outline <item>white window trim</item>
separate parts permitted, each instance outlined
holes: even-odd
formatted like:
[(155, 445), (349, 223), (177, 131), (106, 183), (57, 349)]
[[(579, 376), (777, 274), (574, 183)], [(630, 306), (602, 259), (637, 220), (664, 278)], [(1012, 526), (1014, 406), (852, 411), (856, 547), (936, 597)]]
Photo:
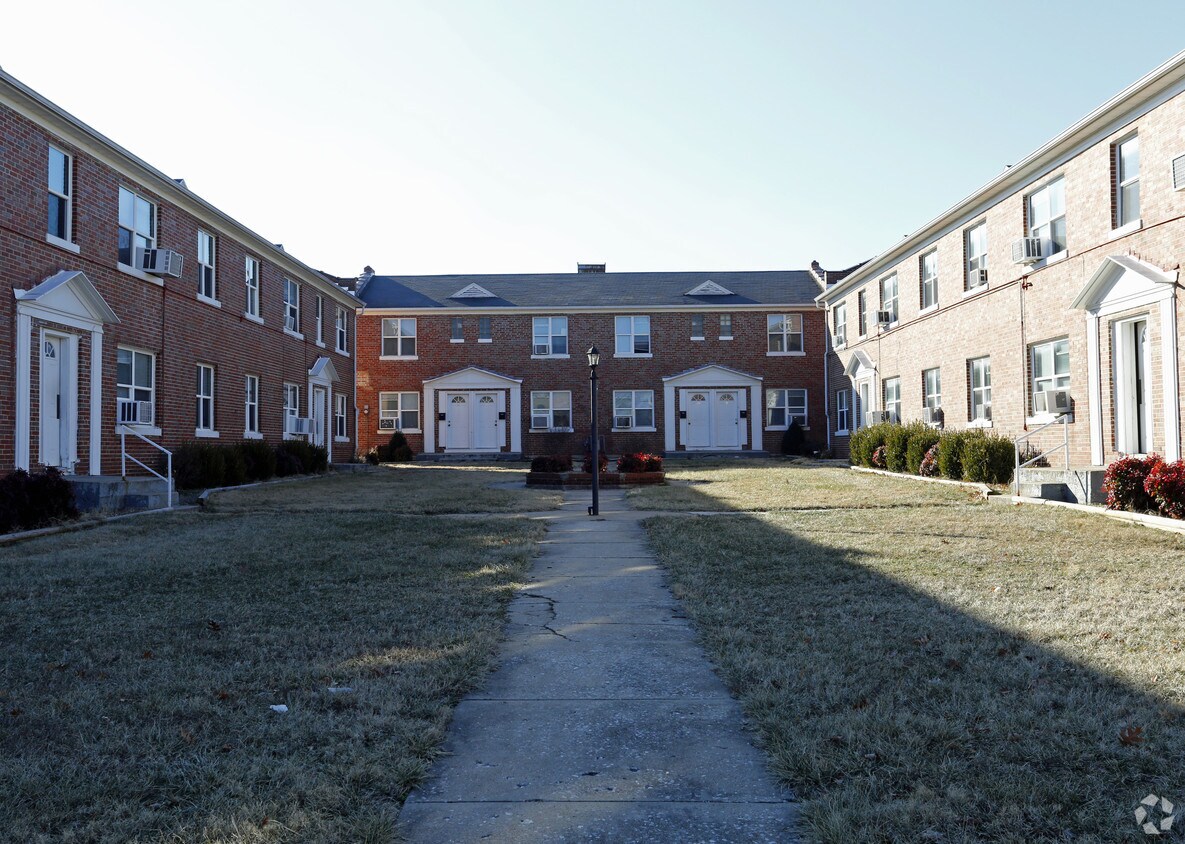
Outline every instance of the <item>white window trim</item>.
[[(206, 369), (210, 370), (210, 387), (211, 391), (209, 396), (210, 420), (212, 426), (216, 425), (216, 373), (214, 365), (198, 363), (196, 367), (200, 370)], [(217, 427), (203, 428), (198, 425), (195, 429), (195, 437), (202, 438), (216, 438), (220, 436)], [(208, 398), (199, 393), (195, 393), (195, 400)]]
[[(568, 398), (568, 408), (558, 408), (559, 411), (567, 410), (571, 422), (574, 412), (571, 390), (538, 390), (530, 392), (528, 399), (529, 431), (533, 433), (572, 433), (574, 429), (571, 425), (564, 427), (554, 425), (554, 414), (557, 409), (554, 402), (554, 396), (558, 394), (566, 394)], [(546, 413), (549, 423), (547, 427), (534, 427), (534, 418), (537, 412), (534, 406), (535, 395), (548, 395), (548, 406)]]
[[(991, 359), (989, 355), (977, 358), (969, 359), (967, 365), (967, 383), (969, 402), (968, 413), (974, 413), (975, 409), (974, 397), (976, 389), (974, 385), (974, 364), (979, 361), (988, 361), (988, 378), (991, 378)], [(974, 417), (968, 421), (968, 427), (983, 428), (992, 427), (992, 419), (985, 417)], [(990, 386), (978, 388), (981, 391), (994, 388)], [(986, 402), (983, 407), (990, 408), (992, 403)]]
[[(260, 386), (261, 380), (259, 376), (249, 373), (244, 375), (244, 436), (248, 438), (262, 438), (262, 431), (259, 409)], [(248, 379), (253, 379), (255, 384), (255, 402), (248, 401), (247, 386)], [(256, 429), (248, 428), (248, 408), (254, 405)]]
[[(119, 185), (117, 189), (117, 199), (119, 190), (126, 191), (134, 197), (141, 199), (149, 205), (151, 210), (152, 226), (153, 234), (151, 239), (144, 238), (150, 242), (147, 248), (156, 248), (159, 240), (159, 208), (157, 203), (140, 194), (135, 190)], [(133, 274), (140, 274), (149, 279), (154, 278), (134, 267), (120, 262), (117, 256), (117, 266), (121, 269), (125, 267)], [(117, 235), (116, 244), (118, 257), (118, 230), (124, 227), (118, 217), (118, 200), (117, 202)], [(158, 279), (159, 286), (164, 286), (164, 279)], [(143, 235), (133, 229), (128, 229), (134, 235), (138, 234)], [(134, 258), (134, 242), (132, 246)]]
[[(141, 434), (151, 436), (157, 436), (162, 435), (156, 406), (157, 388), (157, 374), (156, 370), (157, 356), (154, 352), (132, 346), (119, 345), (117, 349), (116, 400), (115, 426), (117, 430), (123, 427)], [(118, 393), (120, 387), (127, 386), (133, 389), (144, 389), (133, 385), (123, 385), (118, 382), (118, 351), (127, 351), (133, 353), (133, 378), (134, 376), (134, 354), (148, 355), (151, 359), (152, 385), (150, 389), (154, 417), (152, 425), (142, 424), (131, 425), (119, 422), (118, 411)]]
[(929, 278), (933, 280), (934, 300), (932, 304), (921, 307), (919, 311), (919, 316), (937, 310), (939, 303), (939, 275), (937, 269), (938, 250), (934, 248), (925, 252), (919, 257), (919, 287), (920, 301), (924, 301), (927, 278), (925, 274), (926, 258), (933, 256), (935, 273)]
[(1142, 229), (1142, 218), (1138, 218), (1118, 228), (1112, 229), (1107, 237), (1106, 242), (1112, 241), (1128, 235)]
[(894, 272), (880, 279), (879, 285), (881, 310), (887, 310), (887, 303), (885, 300), (885, 286), (887, 282), (892, 281), (894, 288), (893, 305), (894, 319), (887, 325), (887, 329), (891, 329), (898, 326), (900, 321), (900, 283), (896, 272)]
[(335, 352), (349, 358), (350, 354), (348, 347), (349, 338), (348, 340), (349, 331), (348, 314), (345, 308), (338, 307), (335, 317)]
[(65, 250), (75, 254), (80, 254), (80, 246), (75, 243), (63, 240), (47, 232), (46, 235), (46, 243)]
[[(805, 388), (767, 388), (765, 392), (765, 404), (761, 411), (763, 415), (764, 431), (784, 431), (788, 429), (793, 418), (790, 413), (789, 394), (791, 390), (802, 392), (803, 396), (803, 411), (802, 416), (804, 421), (799, 428), (804, 431), (809, 431), (809, 390)], [(769, 393), (781, 392), (786, 394), (786, 403), (782, 405), (776, 405), (775, 408), (781, 407), (786, 411), (787, 417), (786, 425), (769, 425)]]
[[(345, 393), (338, 393), (334, 395), (333, 420), (333, 441), (337, 443), (350, 441), (348, 435), (348, 402)], [(338, 434), (338, 422), (339, 418), (342, 422), (342, 430), (346, 433)], [(338, 406), (341, 406), (341, 414), (338, 413)]]
[[(216, 266), (217, 260), (217, 238), (199, 227), (198, 232), (198, 258), (196, 262), (198, 266), (198, 285), (197, 296), (198, 300), (216, 307), (221, 308), (221, 303), (218, 297), (218, 290)], [(207, 264), (201, 261), (201, 245), (203, 237), (209, 240), (211, 263)], [(211, 289), (214, 295), (210, 296), (203, 292), (203, 272), (206, 268), (210, 270)]]
[(160, 287), (164, 287), (164, 279), (150, 275), (132, 266), (116, 261), (116, 268), (119, 272), (153, 284)]
[[(886, 413), (895, 413), (897, 423), (903, 422), (902, 411), (903, 403), (901, 394), (902, 380), (899, 375), (882, 379), (881, 394), (882, 411)], [(896, 389), (896, 399), (890, 403), (887, 388), (891, 383)]]
[(990, 274), (988, 280), (973, 287), (969, 285), (969, 278), (971, 270), (971, 239), (972, 233), (982, 228), (984, 232), (985, 241), (984, 252), (976, 256), (977, 264), (977, 269), (987, 270), (988, 247), (986, 242), (987, 230), (987, 221), (984, 219), (963, 228), (963, 246), (964, 254), (962, 271), (964, 295), (974, 292), (978, 292), (987, 288), (990, 282)]
[[(246, 318), (263, 325), (261, 313), (261, 284), (262, 262), (249, 254), (245, 259), (244, 266), (245, 306), (243, 314)], [(255, 282), (253, 286), (247, 282), (253, 277), (248, 270), (253, 264), (255, 268), (254, 278)], [(250, 305), (252, 301), (252, 291), (254, 295), (255, 311), (251, 310)]]
[[(380, 360), (418, 360), (418, 351), (419, 347), (418, 336), (418, 319), (414, 317), (385, 317), (380, 320)], [(414, 339), (415, 343), (416, 354), (410, 355), (395, 354), (395, 355), (381, 354), (387, 339), (396, 340), (397, 350), (402, 348), (402, 339)], [(406, 336), (402, 334), (401, 328), (403, 319), (408, 319), (414, 323), (414, 334)], [(394, 323), (396, 330), (394, 334), (386, 334), (387, 323)]]
[(731, 318), (732, 314), (728, 314), (729, 318), (729, 332), (731, 333), (726, 334), (720, 333), (717, 339), (719, 340), (726, 341), (732, 340), (734, 336), (733, 329), (733, 323)]
[(704, 327), (705, 323), (705, 314), (693, 314), (692, 317), (693, 328), (696, 316), (700, 317), (700, 332), (697, 334), (693, 333), (690, 337), (690, 341), (704, 341), (706, 332)]
[(839, 409), (839, 396), (844, 396), (844, 414), (847, 418), (847, 425), (842, 428), (837, 428), (834, 433), (837, 436), (849, 436), (852, 422), (852, 398), (849, 390), (840, 390), (836, 392), (836, 409), (837, 423), (838, 425)]
[[(73, 223), (74, 160), (74, 156), (50, 143), (46, 149), (56, 151), (64, 157), (67, 163), (66, 186), (67, 194), (62, 194), (55, 191), (46, 184), (47, 192), (64, 200), (66, 205), (65, 226), (70, 238), (61, 238), (46, 231), (46, 242), (64, 248), (77, 254), (81, 251), (79, 247), (72, 239), (75, 234)], [(49, 163), (47, 153), (47, 176)]]
[[(284, 282), (282, 304), (283, 302), (283, 332), (297, 339), (304, 340), (304, 335), (300, 331), (302, 312), (302, 295), (300, 283), (285, 277)], [(293, 304), (288, 301), (287, 295), (290, 283), (295, 291), (295, 312), (294, 327), (289, 327), (289, 311)]]
[[(571, 339), (569, 332), (569, 322), (567, 316), (534, 316), (531, 323), (531, 359), (570, 359)], [(535, 344), (535, 339), (538, 335), (536, 331), (536, 320), (547, 320), (547, 345), (549, 350), (548, 354), (534, 354)], [(553, 337), (564, 336), (569, 353), (553, 353)], [(564, 334), (558, 334), (553, 331), (553, 321), (557, 319), (564, 319)]]
[[(1123, 215), (1123, 204), (1122, 195), (1124, 186), (1134, 183), (1141, 183), (1143, 164), (1143, 150), (1138, 151), (1141, 157), (1140, 166), (1140, 171), (1134, 179), (1122, 180), (1122, 162), (1120, 149), (1125, 144), (1134, 140), (1139, 144), (1139, 132), (1134, 132), (1116, 141), (1112, 147), (1112, 155), (1115, 167), (1115, 179), (1113, 186), (1115, 193), (1116, 203), (1113, 223), (1118, 221)], [(1125, 228), (1141, 221), (1142, 217), (1138, 217), (1120, 226), (1113, 225), (1113, 232)], [(1143, 198), (1141, 195), (1141, 206)]]
[(316, 303), (315, 316), (315, 332), (314, 339), (315, 343), (318, 347), (325, 348), (324, 335), (324, 301), (323, 296), (317, 294), (315, 299)]
[[(767, 314), (766, 345), (766, 356), (774, 357), (779, 356), (806, 356), (805, 345), (805, 317), (801, 314), (782, 313), (784, 314)], [(783, 321), (781, 335), (783, 339), (783, 346), (788, 348), (790, 337), (796, 334), (800, 337), (801, 351), (770, 351), (770, 338), (778, 335), (770, 330), (769, 319), (780, 316)], [(799, 331), (795, 332), (788, 330), (794, 316), (798, 317)]]
[(615, 423), (618, 415), (617, 406), (617, 394), (629, 394), (631, 398), (630, 414), (631, 420), (636, 421), (636, 393), (651, 393), (651, 414), (655, 424), (648, 426), (638, 426), (634, 424), (627, 428), (611, 427), (611, 432), (640, 432), (645, 433), (657, 431), (657, 411), (655, 391), (644, 389), (638, 390), (625, 389), (612, 391), (612, 414)]
[[(423, 429), (425, 412), (423, 398), (417, 391), (383, 391), (378, 393), (378, 403), (376, 425), (377, 433), (390, 437), (396, 430), (406, 434), (412, 433), (417, 434), (422, 433)], [(418, 425), (413, 428), (402, 428), (403, 398), (407, 395), (414, 395), (417, 399), (417, 415)], [(384, 396), (397, 396), (397, 406), (394, 416), (383, 417), (383, 400)], [(382, 420), (387, 418), (394, 420), (394, 426), (387, 428), (381, 427)]]
[[(303, 435), (292, 433), (289, 429), (288, 419), (291, 417), (296, 419), (300, 418), (299, 402), (300, 398), (300, 390), (299, 385), (289, 382), (284, 382), (283, 387), (282, 422), (282, 439), (287, 440), (299, 440)], [(289, 405), (289, 399), (295, 397), (295, 405)]]
[[(622, 314), (614, 316), (614, 358), (625, 358), (644, 359), (653, 358), (653, 324), (649, 314)], [(630, 348), (634, 349), (635, 339), (642, 336), (647, 337), (648, 345), (651, 351), (643, 353), (634, 352), (624, 353), (617, 353), (618, 337), (630, 337)], [(644, 335), (634, 331), (634, 319), (646, 318), (647, 322), (647, 329)], [(617, 319), (630, 319), (629, 333), (620, 333), (617, 329)]]

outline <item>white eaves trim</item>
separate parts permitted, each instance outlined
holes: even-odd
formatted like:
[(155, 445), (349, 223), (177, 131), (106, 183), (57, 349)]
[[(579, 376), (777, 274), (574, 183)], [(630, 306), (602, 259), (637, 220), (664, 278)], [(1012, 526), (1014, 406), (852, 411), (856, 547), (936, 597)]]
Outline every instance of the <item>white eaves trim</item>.
[(383, 317), (406, 315), (496, 315), (502, 314), (559, 315), (607, 313), (614, 314), (631, 314), (697, 312), (709, 313), (755, 311), (759, 312), (778, 311), (819, 311), (819, 305), (814, 301), (807, 303), (787, 303), (747, 304), (743, 305), (726, 303), (703, 305), (646, 305), (632, 304), (567, 307), (526, 307), (506, 306), (485, 308), (467, 307), (415, 307), (403, 308), (366, 306), (361, 314)]

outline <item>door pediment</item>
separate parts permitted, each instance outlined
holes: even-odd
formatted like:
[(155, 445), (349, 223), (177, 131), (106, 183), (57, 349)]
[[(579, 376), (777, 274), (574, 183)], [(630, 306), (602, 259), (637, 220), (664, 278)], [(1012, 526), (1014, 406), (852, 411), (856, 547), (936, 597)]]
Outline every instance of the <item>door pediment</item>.
[(105, 324), (118, 324), (120, 320), (82, 271), (61, 271), (28, 290), (14, 290), (18, 311), (31, 314), (43, 319), (89, 330), (94, 330)]
[(740, 387), (759, 386), (763, 379), (759, 376), (752, 375), (726, 366), (711, 364), (685, 371), (662, 379), (665, 383), (679, 387), (710, 386), (736, 386)]
[(424, 380), (425, 386), (435, 390), (460, 389), (506, 389), (513, 385), (518, 385), (522, 384), (522, 379), (517, 379), (478, 367), (467, 367), (467, 368), (433, 378)]
[(1106, 256), (1100, 267), (1084, 286), (1072, 304), (1072, 308), (1096, 314), (1112, 313), (1154, 302), (1172, 295), (1178, 275), (1177, 271), (1165, 271), (1151, 264), (1127, 255)]

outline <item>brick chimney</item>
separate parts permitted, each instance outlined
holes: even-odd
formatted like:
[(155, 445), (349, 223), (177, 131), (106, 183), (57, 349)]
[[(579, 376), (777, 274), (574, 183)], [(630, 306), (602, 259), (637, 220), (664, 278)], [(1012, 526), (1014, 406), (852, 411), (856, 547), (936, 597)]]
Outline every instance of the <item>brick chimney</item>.
[(577, 268), (578, 274), (591, 273), (606, 273), (606, 263), (592, 264), (578, 263)]

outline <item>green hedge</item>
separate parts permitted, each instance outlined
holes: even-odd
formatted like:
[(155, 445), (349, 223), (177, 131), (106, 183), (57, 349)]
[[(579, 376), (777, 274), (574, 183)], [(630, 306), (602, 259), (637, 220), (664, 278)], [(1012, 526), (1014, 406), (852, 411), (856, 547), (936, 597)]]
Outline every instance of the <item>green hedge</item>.
[(324, 447), (314, 446), (304, 440), (288, 440), (274, 447), (263, 441), (248, 441), (230, 444), (219, 444), (202, 441), (187, 442), (174, 451), (173, 458), (173, 471), (177, 489), (205, 489), (228, 486), (269, 479), (274, 476), (321, 473), (328, 469), (328, 452)]
[(877, 448), (885, 444), (885, 439), (891, 428), (898, 427), (888, 423), (880, 423), (861, 428), (851, 435), (849, 442), (850, 459), (853, 465), (868, 467), (873, 465), (873, 455)]
[(939, 431), (923, 424), (909, 425), (910, 431), (906, 453), (906, 471), (912, 474), (921, 474), (921, 465), (929, 449), (941, 440), (941, 435)]
[(1003, 485), (1011, 482), (1014, 469), (1014, 443), (1007, 437), (974, 429), (940, 432), (920, 422), (905, 424), (881, 423), (858, 430), (849, 441), (850, 461), (853, 465), (869, 467), (874, 465), (873, 454), (883, 445), (886, 468), (891, 471), (920, 475), (922, 462), (930, 449), (937, 445), (938, 473), (947, 479)]

